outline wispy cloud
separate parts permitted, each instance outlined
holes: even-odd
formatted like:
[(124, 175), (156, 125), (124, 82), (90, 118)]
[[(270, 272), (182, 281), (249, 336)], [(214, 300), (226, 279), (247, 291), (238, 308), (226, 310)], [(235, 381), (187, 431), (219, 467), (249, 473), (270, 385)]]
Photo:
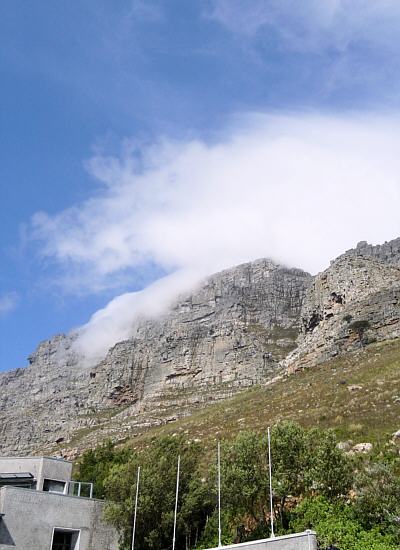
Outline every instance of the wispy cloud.
[(0, 316), (4, 316), (10, 313), (15, 310), (18, 304), (19, 300), (19, 296), (17, 292), (11, 290), (11, 292), (0, 294)]
[[(190, 284), (199, 277), (233, 265), (260, 257), (271, 257), (278, 262), (303, 268), (314, 273), (327, 266), (330, 260), (360, 240), (380, 242), (400, 235), (400, 146), (398, 140), (398, 119), (394, 116), (385, 118), (349, 116), (345, 118), (313, 115), (279, 116), (252, 115), (235, 124), (223, 139), (211, 145), (200, 141), (176, 142), (165, 140), (149, 147), (127, 146), (120, 158), (94, 157), (87, 166), (101, 184), (93, 198), (55, 216), (38, 213), (33, 220), (33, 234), (42, 244), (42, 254), (53, 259), (68, 276), (62, 280), (68, 291), (90, 291), (113, 287), (116, 281), (134, 282), (138, 274), (151, 264), (162, 272), (180, 274), (176, 281), (168, 279), (157, 287), (157, 302), (168, 303), (185, 287), (185, 273)], [(153, 290), (149, 289), (143, 298), (130, 293), (120, 297), (92, 318), (88, 341), (96, 340), (96, 335), (113, 335), (104, 340), (107, 346), (131, 333), (137, 317), (145, 315)]]
[(167, 312), (174, 303), (178, 295), (193, 289), (201, 280), (201, 272), (197, 270), (183, 269), (160, 279), (139, 292), (129, 292), (116, 297), (108, 303), (106, 307), (96, 312), (91, 318), (87, 324), (77, 330), (79, 336), (74, 343), (75, 349), (88, 363), (92, 364), (102, 359), (108, 350), (117, 342), (123, 341), (133, 335), (140, 320), (146, 320), (158, 318)]
[(350, 45), (362, 42), (378, 45), (383, 48), (399, 49), (397, 38), (400, 19), (400, 3), (396, 0), (323, 0), (305, 0), (301, 2), (294, 0), (253, 0), (249, 2), (245, 0), (215, 0), (211, 12), (207, 14), (233, 31), (253, 36), (260, 31), (270, 35), (276, 33), (284, 45), (295, 50), (318, 50), (331, 48), (344, 52)]
[(164, 19), (163, 9), (161, 5), (151, 1), (147, 0), (131, 0), (131, 6), (129, 12), (129, 16), (137, 20), (156, 21), (160, 21)]

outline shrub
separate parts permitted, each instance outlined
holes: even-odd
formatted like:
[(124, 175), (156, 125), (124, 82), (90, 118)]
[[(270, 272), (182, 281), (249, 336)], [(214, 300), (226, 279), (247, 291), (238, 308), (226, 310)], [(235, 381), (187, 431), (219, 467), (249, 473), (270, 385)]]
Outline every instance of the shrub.
[(342, 502), (331, 503), (323, 497), (306, 498), (293, 512), (290, 523), (291, 531), (302, 531), (306, 529), (312, 529), (316, 531), (320, 548), (326, 548), (332, 545), (342, 550), (394, 550), (398, 547), (394, 537), (383, 534), (376, 528), (367, 532), (356, 519), (353, 513), (352, 507)]

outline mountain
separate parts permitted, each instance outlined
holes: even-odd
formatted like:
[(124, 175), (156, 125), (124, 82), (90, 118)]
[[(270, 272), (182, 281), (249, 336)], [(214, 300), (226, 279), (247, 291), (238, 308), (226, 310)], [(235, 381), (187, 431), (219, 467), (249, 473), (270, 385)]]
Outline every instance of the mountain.
[(167, 314), (156, 320), (143, 320), (130, 339), (117, 343), (97, 365), (89, 367), (77, 356), (73, 346), (74, 335), (60, 335), (42, 343), (29, 359), (29, 367), (0, 374), (0, 445), (2, 454), (47, 452), (73, 455), (107, 437), (119, 440), (137, 436), (151, 426), (164, 425), (218, 400), (225, 399), (249, 387), (284, 382), (286, 375), (340, 357), (358, 353), (377, 342), (400, 338), (400, 238), (380, 246), (362, 243), (333, 261), (328, 269), (314, 277), (304, 271), (279, 266), (268, 260), (259, 260), (224, 271), (209, 278), (196, 291), (180, 298)]
[(106, 423), (105, 435), (111, 434), (120, 437), (136, 427), (165, 421), (185, 413), (189, 409), (217, 399), (222, 399), (246, 387), (266, 382), (281, 371), (280, 361), (293, 349), (300, 330), (300, 311), (305, 292), (312, 279), (310, 275), (300, 270), (281, 267), (268, 260), (261, 260), (225, 271), (210, 278), (195, 293), (181, 298), (168, 314), (156, 321), (142, 321), (131, 339), (116, 344), (99, 364), (89, 369), (72, 350), (73, 337), (59, 336), (41, 344), (31, 357), (29, 367), (0, 375), (0, 438), (1, 452), (9, 454), (31, 452), (67, 442), (79, 432), (92, 431)]
[(312, 366), (337, 356), (357, 349), (362, 345), (400, 337), (400, 238), (383, 245), (372, 246), (362, 241), (357, 247), (347, 252), (332, 262), (329, 268), (316, 276), (307, 291), (302, 304), (301, 315), (301, 335), (298, 340), (296, 350), (282, 363), (287, 367), (298, 368), (302, 366)]

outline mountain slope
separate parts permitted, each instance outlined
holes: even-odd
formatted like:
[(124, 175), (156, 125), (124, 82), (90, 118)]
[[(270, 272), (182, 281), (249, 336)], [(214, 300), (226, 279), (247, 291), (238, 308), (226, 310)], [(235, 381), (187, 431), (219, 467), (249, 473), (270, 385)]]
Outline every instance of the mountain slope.
[(311, 366), (360, 347), (374, 341), (381, 341), (400, 337), (400, 265), (394, 257), (389, 261), (379, 259), (376, 255), (367, 255), (363, 249), (358, 249), (358, 253), (351, 252), (338, 258), (323, 272), (317, 275), (308, 289), (304, 298), (301, 314), (302, 332), (296, 349), (284, 362), (285, 366), (296, 368), (303, 365)]
[[(350, 352), (345, 356), (322, 363), (311, 369), (306, 368), (284, 376), (272, 384), (246, 390), (236, 396), (194, 412), (186, 418), (142, 431), (133, 437), (132, 445), (139, 447), (147, 445), (151, 438), (166, 434), (184, 433), (188, 439), (198, 439), (212, 448), (220, 437), (229, 438), (244, 429), (261, 432), (280, 420), (293, 420), (306, 427), (333, 428), (340, 439), (357, 442), (371, 442), (376, 446), (387, 444), (395, 431), (400, 430), (400, 339), (373, 344), (361, 350)], [(82, 434), (82, 448), (95, 439), (92, 435)]]
[[(287, 388), (296, 387), (296, 378), (286, 378), (287, 374), (299, 372), (317, 392), (325, 387), (325, 378), (333, 361), (337, 361), (347, 379), (352, 377), (353, 363), (361, 360), (364, 375), (375, 372), (375, 361), (381, 365), (384, 386), (388, 375), (384, 374), (387, 359), (393, 367), (389, 378), (397, 392), (396, 371), (400, 330), (400, 239), (378, 246), (362, 243), (333, 261), (328, 269), (314, 277), (300, 270), (279, 266), (268, 260), (260, 260), (224, 271), (211, 277), (195, 291), (180, 298), (169, 312), (157, 320), (142, 320), (129, 340), (117, 343), (97, 365), (88, 366), (74, 351), (74, 335), (57, 337), (42, 343), (31, 357), (29, 367), (0, 375), (0, 445), (2, 453), (16, 454), (48, 451), (73, 455), (109, 436), (116, 440), (134, 437), (153, 426), (164, 426), (216, 401), (229, 398), (249, 387), (267, 385), (285, 410), (296, 418), (303, 410), (317, 424), (319, 418), (309, 414), (314, 390), (297, 389), (303, 406), (293, 398), (293, 408), (289, 409)], [(354, 395), (335, 386), (333, 377), (333, 398), (340, 393), (344, 397), (329, 404), (339, 419), (346, 417), (335, 407), (339, 401), (343, 410), (355, 402), (354, 417), (362, 412), (361, 392)], [(384, 401), (377, 415), (390, 418), (391, 402)], [(249, 414), (258, 419), (260, 401), (248, 401), (244, 402), (255, 410)], [(373, 391), (371, 387), (365, 401), (370, 407), (381, 406), (372, 400)], [(322, 405), (315, 408), (322, 417), (330, 417)], [(383, 361), (368, 356), (375, 348)], [(393, 339), (393, 348), (378, 348)], [(305, 367), (313, 367), (306, 373), (301, 372)], [(274, 415), (282, 413), (275, 407)]]
[(215, 399), (225, 398), (242, 389), (271, 379), (281, 370), (280, 361), (294, 348), (299, 329), (300, 310), (305, 291), (312, 277), (300, 270), (281, 267), (268, 260), (260, 260), (222, 272), (208, 279), (203, 286), (190, 295), (183, 297), (169, 313), (157, 321), (142, 321), (131, 339), (115, 345), (98, 365), (87, 367), (73, 351), (73, 337), (59, 336), (42, 344), (30, 358), (30, 367), (0, 375), (0, 438), (1, 452), (9, 454), (36, 452), (55, 443), (64, 445), (77, 430), (90, 430), (105, 417), (116, 414), (119, 424), (127, 415), (133, 424), (138, 426), (160, 422), (164, 415), (163, 410), (174, 402), (175, 416), (185, 414), (185, 410)]

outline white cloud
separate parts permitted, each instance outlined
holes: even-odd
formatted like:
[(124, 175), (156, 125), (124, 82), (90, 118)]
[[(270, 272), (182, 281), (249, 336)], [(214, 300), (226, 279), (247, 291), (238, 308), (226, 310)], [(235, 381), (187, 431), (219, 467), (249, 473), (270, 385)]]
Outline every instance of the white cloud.
[(400, 22), (400, 3), (396, 0), (302, 0), (251, 0), (215, 0), (210, 16), (235, 32), (252, 36), (261, 31), (269, 35), (276, 33), (288, 48), (296, 50), (319, 50), (323, 48), (334, 48), (340, 51), (346, 50), (349, 45), (361, 42), (379, 45), (384, 48), (398, 49), (398, 30)]
[(131, 334), (137, 317), (145, 316), (153, 300), (164, 310), (176, 294), (201, 276), (246, 261), (261, 257), (270, 257), (279, 262), (315, 272), (326, 267), (331, 259), (361, 240), (377, 243), (400, 235), (400, 143), (398, 139), (398, 117), (350, 116), (345, 118), (307, 114), (290, 116), (253, 115), (242, 120), (229, 130), (229, 136), (211, 145), (198, 141), (179, 143), (166, 140), (142, 150), (129, 146), (121, 158), (93, 158), (89, 165), (91, 172), (102, 184), (94, 198), (52, 217), (38, 213), (33, 220), (34, 235), (43, 242), (43, 253), (55, 259), (67, 273), (69, 289), (90, 291), (112, 287), (116, 279), (142, 273), (151, 264), (167, 272), (178, 274), (139, 294), (128, 293), (113, 300), (105, 309), (95, 314), (83, 333), (82, 348), (95, 350), (96, 357), (107, 346)]
[(0, 316), (5, 315), (14, 311), (18, 304), (19, 298), (18, 293), (14, 291), (9, 292), (0, 295)]
[(142, 291), (126, 293), (115, 298), (104, 308), (96, 312), (85, 326), (78, 329), (78, 337), (75, 344), (76, 351), (85, 357), (89, 363), (94, 363), (103, 358), (107, 351), (116, 343), (129, 338), (135, 331), (138, 322), (142, 319), (152, 319), (160, 317), (172, 306), (178, 295), (194, 288), (201, 278), (199, 271), (181, 270), (163, 278), (150, 285)]
[(164, 16), (161, 6), (151, 3), (147, 0), (132, 0), (131, 7), (129, 13), (129, 17), (133, 18), (136, 22), (138, 19), (151, 22), (163, 20)]

